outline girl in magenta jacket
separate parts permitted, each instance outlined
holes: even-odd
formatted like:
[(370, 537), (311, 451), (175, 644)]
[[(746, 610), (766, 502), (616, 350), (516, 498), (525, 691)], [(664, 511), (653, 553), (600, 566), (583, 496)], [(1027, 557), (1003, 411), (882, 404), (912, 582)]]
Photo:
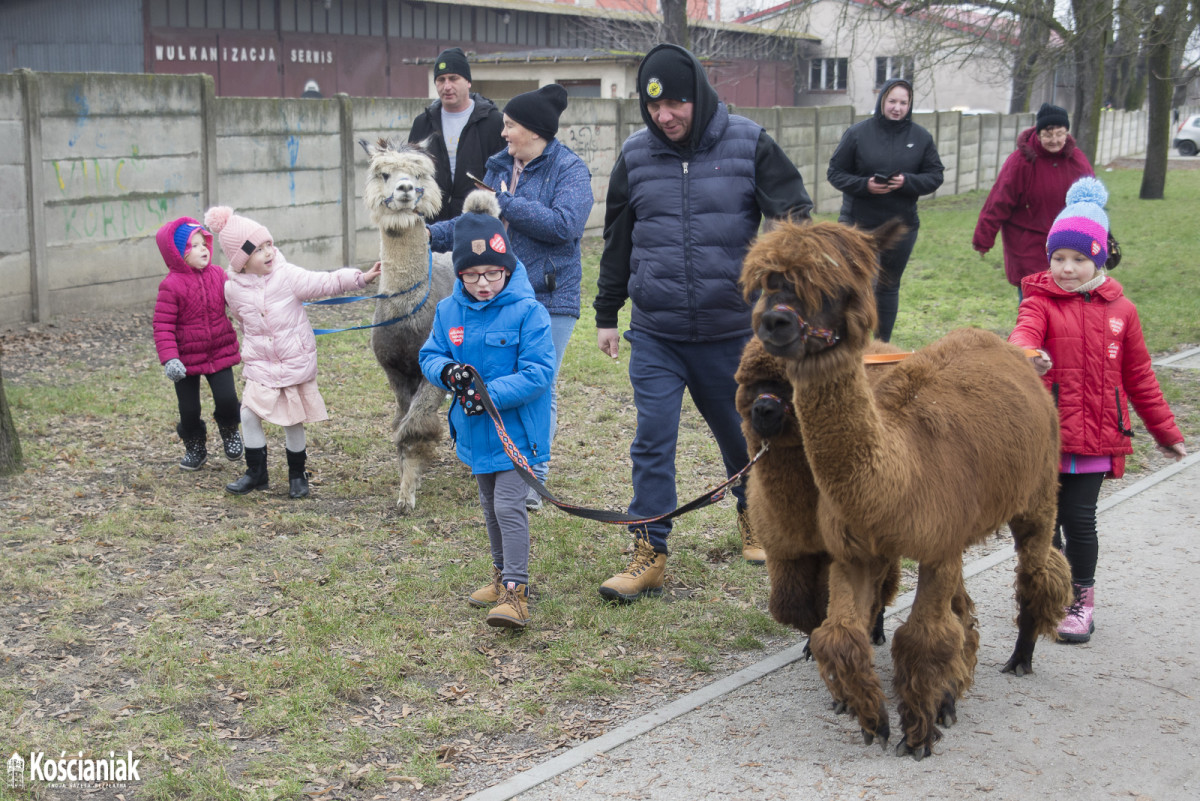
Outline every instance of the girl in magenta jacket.
[(973, 238), (973, 246), (982, 256), (993, 248), (998, 230), (1002, 239), (1005, 271), (1008, 281), (1019, 290), (1024, 276), (1044, 271), (1046, 238), (1056, 215), (1064, 208), (1066, 191), (1079, 178), (1094, 175), (1091, 164), (1068, 132), (1069, 120), (1066, 109), (1044, 103), (1037, 113), (1035, 127), (1024, 130), (1018, 136), (1016, 149), (1005, 161), (980, 213)]
[(1017, 324), (1008, 341), (1041, 352), (1032, 361), (1058, 403), (1062, 450), (1056, 546), (1063, 548), (1072, 570), (1075, 598), (1057, 632), (1061, 641), (1086, 643), (1094, 631), (1094, 577), (1098, 552), (1096, 507), (1103, 478), (1123, 476), (1125, 456), (1131, 452), (1132, 423), (1127, 405), (1130, 401), (1164, 456), (1178, 460), (1187, 454), (1183, 439), (1154, 374), (1135, 306), (1123, 294), (1121, 286), (1106, 274), (1108, 220), (1103, 208), (1108, 192), (1096, 178), (1083, 178), (1070, 188), (1065, 198), (1068, 204), (1052, 225), (1046, 245), (1050, 269), (1025, 277)]
[(227, 457), (232, 461), (242, 457), (242, 443), (239, 431), (239, 404), (232, 369), (240, 360), (237, 337), (226, 314), (224, 292), (225, 272), (211, 262), (212, 235), (194, 219), (183, 217), (162, 226), (157, 233), (156, 242), (169, 273), (160, 283), (153, 317), (154, 342), (167, 378), (174, 382), (180, 417), (176, 430), (185, 444), (185, 454), (179, 465), (182, 470), (197, 471), (207, 460), (207, 428), (201, 416), (200, 376), (207, 378), (214, 402), (214, 414)]
[(244, 387), (241, 412), (247, 468), (244, 476), (226, 486), (226, 490), (237, 495), (268, 487), (265, 435), (262, 420), (283, 426), (289, 475), (289, 497), (298, 498), (309, 496), (306, 466), (306, 438), (303, 423), (329, 419), (316, 382), (317, 364), (315, 337), (302, 302), (361, 288), (380, 275), (378, 263), (368, 273), (349, 267), (330, 272), (315, 272), (290, 264), (275, 247), (270, 232), (261, 224), (234, 214), (232, 208), (220, 206), (207, 210), (204, 223), (216, 234), (230, 266), (224, 296), (241, 329)]

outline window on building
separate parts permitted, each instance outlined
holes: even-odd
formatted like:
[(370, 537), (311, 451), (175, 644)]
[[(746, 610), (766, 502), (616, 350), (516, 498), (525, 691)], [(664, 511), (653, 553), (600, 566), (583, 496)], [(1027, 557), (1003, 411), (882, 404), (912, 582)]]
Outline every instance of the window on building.
[(914, 61), (912, 57), (902, 56), (876, 57), (876, 89), (881, 88), (887, 81), (898, 78), (912, 83), (914, 71)]
[[(275, 0), (148, 0), (151, 27), (196, 28), (248, 30), (274, 30), (276, 26), (275, 15)], [(282, 15), (286, 18), (289, 3), (294, 7), (297, 2), (311, 4), (315, 0), (282, 0)]]
[(809, 86), (809, 91), (846, 91), (847, 85), (848, 59), (844, 58), (811, 59)]

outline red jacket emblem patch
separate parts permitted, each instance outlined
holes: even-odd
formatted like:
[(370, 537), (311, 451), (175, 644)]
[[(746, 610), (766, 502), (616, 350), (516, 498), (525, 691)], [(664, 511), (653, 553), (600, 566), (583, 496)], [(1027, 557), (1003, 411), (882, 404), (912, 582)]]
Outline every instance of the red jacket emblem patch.
[(448, 334), (452, 343), (456, 346), (460, 346), (464, 340), (464, 328), (461, 326), (449, 329)]

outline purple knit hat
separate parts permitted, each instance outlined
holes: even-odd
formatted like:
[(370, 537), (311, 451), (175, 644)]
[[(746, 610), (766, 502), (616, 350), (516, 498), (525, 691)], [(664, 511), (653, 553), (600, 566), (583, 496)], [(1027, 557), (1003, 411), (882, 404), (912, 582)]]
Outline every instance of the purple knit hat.
[(1109, 221), (1103, 207), (1109, 195), (1102, 182), (1092, 177), (1084, 177), (1075, 182), (1066, 193), (1066, 206), (1055, 220), (1049, 232), (1046, 247), (1048, 257), (1060, 248), (1070, 248), (1092, 259), (1098, 269), (1103, 269), (1108, 257), (1107, 245)]

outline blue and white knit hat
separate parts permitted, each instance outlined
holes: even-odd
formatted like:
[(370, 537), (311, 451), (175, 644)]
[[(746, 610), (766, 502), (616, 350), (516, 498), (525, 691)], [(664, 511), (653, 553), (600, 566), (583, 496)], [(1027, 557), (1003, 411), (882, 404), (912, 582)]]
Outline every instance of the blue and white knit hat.
[(174, 233), (173, 239), (175, 246), (181, 257), (186, 257), (187, 250), (189, 249), (189, 243), (192, 236), (196, 231), (201, 231), (207, 243), (211, 249), (211, 235), (201, 225), (185, 218), (186, 221), (182, 222), (176, 229)]
[(1063, 248), (1073, 249), (1091, 258), (1098, 269), (1103, 269), (1108, 257), (1107, 244), (1109, 221), (1103, 207), (1108, 199), (1108, 193), (1102, 182), (1093, 177), (1084, 177), (1075, 182), (1066, 193), (1066, 207), (1059, 213), (1050, 230), (1046, 246), (1048, 258), (1056, 250)]

